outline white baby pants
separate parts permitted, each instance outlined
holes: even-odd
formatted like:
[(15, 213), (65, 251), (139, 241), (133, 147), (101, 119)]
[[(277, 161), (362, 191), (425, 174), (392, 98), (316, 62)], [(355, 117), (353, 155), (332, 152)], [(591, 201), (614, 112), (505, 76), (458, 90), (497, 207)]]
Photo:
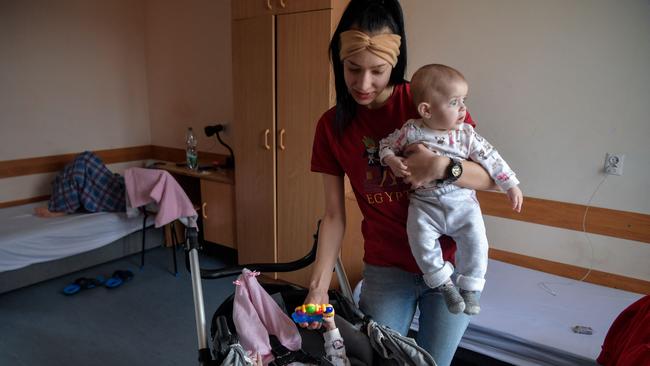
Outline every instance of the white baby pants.
[(427, 285), (432, 288), (438, 287), (447, 281), (454, 272), (454, 268), (452, 264), (443, 260), (442, 251), (438, 240), (441, 235), (448, 235), (455, 240), (457, 247), (455, 260), (457, 276), (456, 284), (459, 288), (469, 291), (482, 291), (485, 283), (484, 277), (487, 269), (488, 251), (488, 244), (484, 222), (478, 201), (474, 190), (461, 188), (451, 184), (441, 188), (426, 190), (417, 190), (410, 195), (410, 204), (408, 213), (407, 230), (410, 246), (417, 263), (424, 275), (424, 279)]

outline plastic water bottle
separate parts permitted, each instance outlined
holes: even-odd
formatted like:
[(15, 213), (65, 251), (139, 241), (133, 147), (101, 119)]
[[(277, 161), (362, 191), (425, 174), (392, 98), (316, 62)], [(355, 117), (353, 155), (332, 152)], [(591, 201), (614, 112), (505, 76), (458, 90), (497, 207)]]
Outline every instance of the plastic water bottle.
[(193, 132), (192, 128), (189, 127), (186, 134), (186, 161), (188, 169), (197, 170), (198, 168), (197, 143), (197, 139)]

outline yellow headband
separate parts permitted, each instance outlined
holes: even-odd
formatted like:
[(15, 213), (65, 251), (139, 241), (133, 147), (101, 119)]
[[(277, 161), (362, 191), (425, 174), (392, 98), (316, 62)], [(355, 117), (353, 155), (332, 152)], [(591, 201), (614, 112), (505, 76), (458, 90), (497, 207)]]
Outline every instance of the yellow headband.
[(380, 34), (370, 37), (365, 33), (355, 30), (348, 30), (340, 34), (340, 59), (343, 60), (361, 51), (366, 50), (385, 60), (395, 67), (400, 52), (401, 36), (394, 34)]

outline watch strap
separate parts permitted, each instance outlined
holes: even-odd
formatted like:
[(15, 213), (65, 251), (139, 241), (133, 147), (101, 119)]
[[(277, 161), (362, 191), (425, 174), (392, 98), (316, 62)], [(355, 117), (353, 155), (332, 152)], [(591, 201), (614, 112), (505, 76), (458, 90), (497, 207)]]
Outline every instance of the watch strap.
[(447, 169), (447, 177), (444, 179), (440, 179), (436, 181), (439, 184), (445, 185), (453, 183), (459, 179), (463, 172), (462, 161), (456, 158), (450, 157), (450, 163)]

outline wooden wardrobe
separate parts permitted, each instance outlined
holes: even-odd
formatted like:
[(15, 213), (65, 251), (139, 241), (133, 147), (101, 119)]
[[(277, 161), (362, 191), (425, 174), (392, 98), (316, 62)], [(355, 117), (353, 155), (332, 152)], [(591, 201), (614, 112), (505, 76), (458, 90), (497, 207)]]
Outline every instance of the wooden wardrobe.
[[(347, 1), (343, 0), (233, 0), (232, 5), (232, 38), (233, 60), (234, 116), (233, 132), (236, 164), (235, 175), (238, 263), (287, 262), (303, 257), (311, 247), (317, 221), (324, 211), (321, 175), (310, 172), (311, 151), (316, 124), (321, 114), (334, 104), (333, 78), (328, 55), (329, 41)], [(310, 272), (309, 268), (298, 272), (277, 275), (282, 279), (307, 286)]]

